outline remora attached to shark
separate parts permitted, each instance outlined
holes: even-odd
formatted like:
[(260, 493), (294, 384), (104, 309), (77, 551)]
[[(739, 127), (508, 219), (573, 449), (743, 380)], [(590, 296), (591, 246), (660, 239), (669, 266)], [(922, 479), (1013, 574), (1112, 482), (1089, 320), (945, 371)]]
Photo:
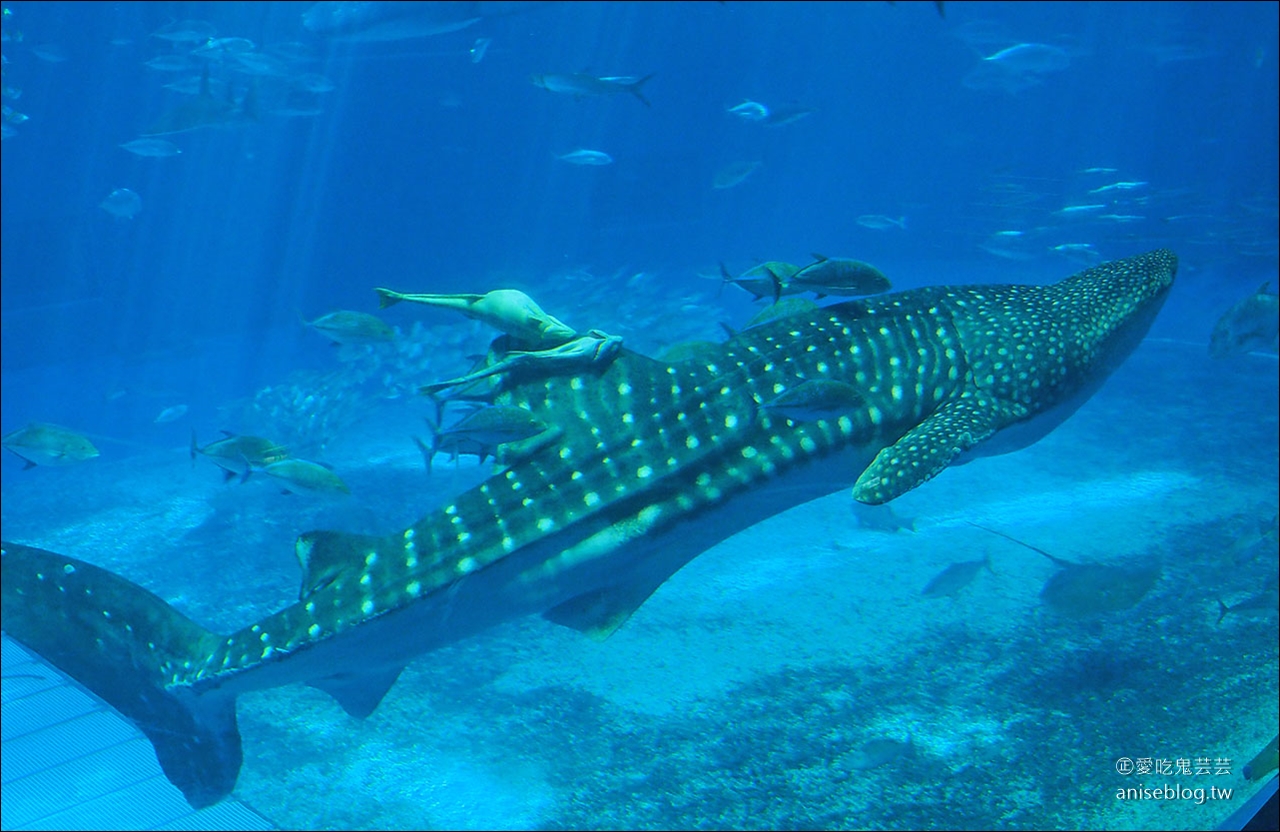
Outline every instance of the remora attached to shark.
[[(1071, 414), (1141, 340), (1175, 280), (1176, 257), (1163, 249), (1088, 270), (1052, 286), (998, 285), (927, 287), (809, 310), (755, 327), (690, 360), (668, 365), (625, 350), (610, 364), (552, 376), (535, 368), (494, 381), (496, 403), (524, 408), (561, 430), (557, 441), (522, 454), (483, 482), (396, 535), (372, 537), (325, 531), (303, 533), (295, 546), (304, 571), (300, 601), (227, 637), (208, 632), (144, 589), (91, 564), (27, 546), (3, 543), (3, 628), (110, 702), (147, 734), (167, 775), (196, 807), (214, 803), (232, 790), (242, 761), (234, 700), (242, 692), (300, 682), (325, 690), (352, 716), (371, 714), (407, 663), (420, 654), (517, 616), (536, 613), (601, 639), (617, 628), (675, 571), (715, 543), (778, 512), (854, 483), (852, 496), (865, 503), (886, 503), (972, 453), (999, 453), (1027, 446)], [(841, 380), (863, 392), (846, 414), (796, 423), (759, 406), (809, 379)]]

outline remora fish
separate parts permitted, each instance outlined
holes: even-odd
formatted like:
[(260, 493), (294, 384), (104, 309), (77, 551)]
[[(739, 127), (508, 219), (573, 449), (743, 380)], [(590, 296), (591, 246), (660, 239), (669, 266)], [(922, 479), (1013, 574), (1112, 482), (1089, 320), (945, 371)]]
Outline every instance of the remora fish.
[[(926, 287), (834, 305), (745, 331), (697, 360), (670, 366), (623, 349), (606, 368), (574, 368), (507, 380), (496, 403), (522, 407), (561, 430), (559, 438), (427, 514), (403, 532), (381, 537), (332, 532), (305, 532), (295, 546), (303, 571), (300, 601), (226, 636), (208, 632), (139, 586), (80, 560), (19, 544), (0, 544), (0, 626), (121, 711), (148, 735), (166, 774), (194, 807), (212, 804), (232, 791), (242, 759), (234, 702), (241, 693), (301, 682), (327, 691), (352, 716), (371, 714), (407, 663), (422, 654), (517, 617), (534, 613), (601, 639), (617, 629), (672, 574), (709, 547), (772, 515), (854, 483), (853, 497), (865, 503), (884, 503), (926, 482), (969, 452), (1008, 452), (1035, 442), (1083, 403), (1141, 339), (1174, 283), (1176, 257), (1164, 249), (1089, 269), (1052, 286), (992, 285)], [(809, 378), (840, 380), (862, 389), (866, 407), (839, 419), (794, 424), (753, 412), (761, 401)]]

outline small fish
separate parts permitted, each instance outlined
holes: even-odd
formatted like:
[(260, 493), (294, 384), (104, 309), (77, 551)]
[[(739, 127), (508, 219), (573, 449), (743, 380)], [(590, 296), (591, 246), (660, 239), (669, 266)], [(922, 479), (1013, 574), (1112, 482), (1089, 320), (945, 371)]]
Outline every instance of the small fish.
[(1258, 350), (1273, 352), (1280, 351), (1280, 296), (1267, 292), (1268, 283), (1263, 283), (1258, 290), (1235, 304), (1216, 321), (1210, 337), (1209, 352), (1213, 358), (1222, 359), (1232, 355)]
[(483, 295), (466, 293), (452, 294), (406, 294), (378, 287), (381, 309), (403, 301), (417, 303), (454, 310), (469, 318), (478, 320), (508, 334), (527, 345), (554, 346), (564, 343), (578, 335), (573, 329), (545, 312), (524, 292), (511, 289), (494, 290)]
[(984, 567), (994, 574), (989, 552), (982, 559), (953, 563), (929, 581), (922, 591), (922, 595), (932, 598), (943, 597), (953, 597), (973, 582), (980, 570)]
[(758, 170), (762, 163), (758, 161), (743, 161), (731, 163), (718, 170), (714, 176), (712, 185), (713, 189), (726, 189), (734, 187), (742, 183)]
[(189, 448), (193, 466), (198, 455), (203, 455), (224, 471), (224, 481), (238, 476), (243, 478), (253, 467), (262, 467), (286, 459), (288, 455), (288, 449), (268, 439), (249, 435), (239, 435), (223, 430), (224, 438), (216, 440), (203, 448), (198, 447), (196, 434), (193, 428)]
[(477, 39), (469, 51), (471, 62), (476, 64), (483, 60), (488, 48), (492, 42), (490, 38), (481, 37)]
[(1242, 769), (1242, 773), (1246, 780), (1257, 781), (1262, 779), (1280, 765), (1280, 734), (1259, 751)]
[(888, 764), (902, 758), (914, 757), (915, 749), (912, 738), (910, 736), (906, 742), (889, 738), (881, 738), (870, 740), (858, 749), (845, 753), (839, 758), (844, 768), (859, 771), (864, 771)]
[(747, 121), (762, 121), (768, 118), (770, 114), (769, 108), (762, 103), (749, 100), (745, 100), (741, 103), (733, 107), (727, 108), (726, 112), (734, 115)]
[[(286, 491), (296, 494), (307, 492), (329, 494), (350, 494), (350, 489), (331, 469), (321, 464), (305, 460), (290, 458), (271, 463), (261, 468), (264, 473), (279, 480)], [(251, 469), (244, 473), (242, 480), (248, 479)]]
[(796, 386), (781, 393), (772, 399), (760, 405), (760, 409), (772, 416), (776, 415), (795, 422), (810, 422), (835, 418), (867, 408), (866, 400), (857, 388), (845, 382), (822, 379), (806, 379)]
[(1121, 223), (1126, 223), (1137, 222), (1146, 220), (1146, 217), (1142, 215), (1116, 214), (1104, 214), (1098, 216), (1098, 219)]
[(144, 66), (159, 72), (184, 72), (196, 68), (196, 63), (186, 54), (167, 54), (154, 57), (144, 62)]
[(26, 462), (24, 470), (40, 465), (68, 465), (98, 457), (100, 453), (87, 437), (65, 428), (46, 423), (33, 422), (24, 427), (0, 438), (0, 445), (14, 453)]
[[(547, 425), (525, 408), (505, 405), (477, 409), (450, 427), (438, 430), (433, 427), (433, 440), (430, 447), (432, 454), (439, 452), (451, 453), (454, 460), (461, 454), (477, 454), (482, 462), (488, 455), (495, 455), (499, 446), (529, 439), (546, 431)], [(431, 473), (431, 456), (424, 454), (427, 458), (427, 470)]]
[(119, 188), (112, 191), (98, 206), (119, 220), (129, 220), (136, 216), (142, 209), (142, 201), (138, 194), (127, 188)]
[(815, 262), (801, 269), (789, 278), (789, 286), (804, 291), (813, 291), (820, 297), (827, 295), (838, 295), (842, 296), (879, 294), (890, 289), (892, 284), (881, 272), (869, 264), (856, 260), (841, 258), (831, 258), (814, 253)]
[(154, 420), (154, 424), (161, 424), (173, 422), (185, 415), (188, 411), (188, 406), (184, 404), (175, 405), (175, 406), (164, 408)]
[(1094, 252), (1094, 246), (1089, 243), (1065, 243), (1051, 247), (1051, 250), (1062, 253), (1075, 252)]
[(572, 74), (540, 74), (531, 76), (531, 81), (535, 86), (553, 92), (573, 95), (577, 98), (624, 93), (632, 94), (647, 107), (651, 105), (641, 92), (642, 86), (654, 76), (651, 74), (638, 79), (628, 76), (597, 77), (582, 73)]
[(902, 230), (906, 230), (906, 220), (905, 216), (895, 218), (885, 215), (873, 214), (859, 216), (856, 221), (859, 226), (874, 230), (887, 230), (895, 228)]
[(1145, 181), (1120, 181), (1090, 190), (1088, 193), (1093, 194), (1105, 193), (1117, 191), (1126, 191), (1148, 186), (1149, 183)]
[(1089, 167), (1078, 172), (1081, 174), (1109, 174), (1118, 172), (1118, 169), (1110, 167)]
[(232, 56), (255, 51), (255, 43), (247, 38), (237, 37), (227, 37), (225, 38), (211, 38), (198, 47), (192, 50), (190, 54), (205, 58), (218, 58), (230, 55)]
[(304, 324), (320, 332), (336, 344), (355, 345), (394, 341), (395, 332), (384, 322), (375, 316), (366, 313), (344, 310), (339, 310), (322, 316), (312, 321), (303, 320)]
[(1055, 215), (1066, 217), (1090, 213), (1102, 210), (1108, 207), (1104, 204), (1080, 204), (1067, 206), (1054, 212)]
[(998, 66), (1007, 71), (1022, 74), (1028, 73), (1035, 74), (1064, 70), (1070, 65), (1070, 56), (1063, 49), (1045, 44), (1033, 43), (1020, 43), (999, 51), (982, 59), (988, 65)]
[(167, 24), (151, 34), (151, 36), (174, 43), (181, 43), (200, 44), (205, 43), (216, 36), (216, 29), (213, 24), (199, 20), (182, 20)]
[(572, 164), (586, 166), (602, 166), (612, 164), (614, 160), (610, 155), (602, 151), (584, 149), (580, 148), (555, 157), (560, 160)]
[(163, 139), (153, 138), (142, 138), (121, 144), (118, 146), (138, 156), (158, 158), (171, 157), (182, 153), (181, 149), (173, 143)]

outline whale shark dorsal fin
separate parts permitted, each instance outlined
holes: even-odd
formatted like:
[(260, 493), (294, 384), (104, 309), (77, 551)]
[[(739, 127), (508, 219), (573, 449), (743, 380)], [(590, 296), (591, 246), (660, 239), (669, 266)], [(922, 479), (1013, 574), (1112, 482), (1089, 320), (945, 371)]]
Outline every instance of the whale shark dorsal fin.
[(950, 464), (959, 454), (990, 436), (1000, 428), (1027, 415), (1026, 407), (1018, 404), (1002, 402), (981, 393), (945, 403), (891, 445), (881, 450), (859, 477), (853, 488), (853, 497), (860, 502), (872, 504), (885, 503), (915, 488), (936, 475)]
[(375, 710), (397, 679), (404, 668), (399, 667), (375, 672), (341, 674), (308, 682), (308, 686), (321, 690), (330, 695), (348, 715), (358, 719), (365, 719)]
[(327, 586), (347, 571), (358, 571), (365, 563), (365, 552), (376, 539), (368, 536), (326, 531), (312, 531), (299, 536), (295, 544), (295, 553), (302, 571), (302, 578), (299, 597), (303, 601), (315, 592)]

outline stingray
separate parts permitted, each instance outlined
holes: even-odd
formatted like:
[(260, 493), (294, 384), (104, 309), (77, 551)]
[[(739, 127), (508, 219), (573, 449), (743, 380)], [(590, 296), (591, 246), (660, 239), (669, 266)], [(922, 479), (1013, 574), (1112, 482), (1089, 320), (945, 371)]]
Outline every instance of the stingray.
[(1063, 559), (1001, 532), (970, 522), (970, 525), (1006, 539), (1038, 553), (1051, 560), (1060, 569), (1044, 585), (1039, 596), (1043, 604), (1063, 616), (1080, 618), (1130, 609), (1146, 595), (1159, 579), (1161, 573), (1159, 567), (1122, 567), (1096, 563), (1077, 563)]

